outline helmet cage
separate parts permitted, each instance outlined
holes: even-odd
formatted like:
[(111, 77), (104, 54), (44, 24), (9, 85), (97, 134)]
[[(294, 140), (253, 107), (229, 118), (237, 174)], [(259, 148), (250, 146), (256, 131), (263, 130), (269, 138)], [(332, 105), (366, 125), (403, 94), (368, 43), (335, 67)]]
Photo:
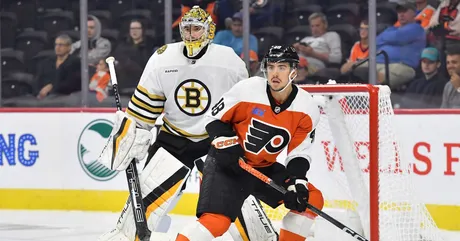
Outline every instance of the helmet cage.
[[(186, 47), (188, 56), (193, 57), (197, 55), (204, 47), (211, 43), (214, 38), (215, 32), (215, 25), (212, 19), (209, 14), (199, 7), (195, 6), (188, 12), (182, 18), (179, 27), (181, 37)], [(203, 28), (203, 32), (199, 38), (195, 39), (192, 38), (192, 30), (193, 26), (199, 26)], [(190, 30), (186, 31), (187, 26)]]

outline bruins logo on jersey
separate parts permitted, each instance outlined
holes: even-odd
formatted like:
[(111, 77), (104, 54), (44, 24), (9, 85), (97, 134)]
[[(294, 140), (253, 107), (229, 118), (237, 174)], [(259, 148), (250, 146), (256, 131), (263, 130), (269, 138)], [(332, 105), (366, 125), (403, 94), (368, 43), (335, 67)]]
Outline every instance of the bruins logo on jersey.
[(205, 84), (198, 80), (194, 79), (189, 79), (180, 83), (175, 91), (175, 101), (179, 109), (184, 113), (190, 116), (198, 116), (204, 114), (208, 109), (211, 103), (211, 95), (209, 90)]
[(246, 134), (246, 140), (244, 141), (244, 145), (245, 149), (249, 152), (257, 155), (263, 150), (270, 154), (275, 154), (283, 150), (288, 144), (291, 138), (289, 131), (284, 128), (277, 126), (271, 125), (256, 119), (252, 118), (251, 123)]
[(157, 54), (159, 54), (159, 55), (163, 53), (164, 53), (164, 52), (167, 48), (169, 46), (166, 45), (164, 45), (158, 49), (157, 48), (157, 52), (156, 50)]

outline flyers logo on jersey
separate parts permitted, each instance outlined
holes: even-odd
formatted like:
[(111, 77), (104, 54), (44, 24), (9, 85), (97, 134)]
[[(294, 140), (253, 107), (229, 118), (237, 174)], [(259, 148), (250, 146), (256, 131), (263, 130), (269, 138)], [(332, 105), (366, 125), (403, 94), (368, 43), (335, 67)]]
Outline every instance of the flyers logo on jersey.
[(244, 142), (244, 146), (247, 151), (257, 155), (263, 150), (270, 154), (275, 154), (283, 150), (288, 144), (290, 142), (291, 136), (288, 130), (284, 128), (266, 123), (256, 119), (252, 118), (251, 123), (248, 128), (248, 132), (246, 134), (246, 139)]

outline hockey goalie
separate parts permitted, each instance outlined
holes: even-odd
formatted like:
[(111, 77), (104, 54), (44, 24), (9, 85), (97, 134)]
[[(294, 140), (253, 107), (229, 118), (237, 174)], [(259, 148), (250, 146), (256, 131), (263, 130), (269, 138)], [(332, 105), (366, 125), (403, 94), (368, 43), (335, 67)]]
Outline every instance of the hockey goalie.
[[(199, 7), (195, 6), (183, 16), (180, 25), (180, 32), (183, 42), (167, 44), (158, 49), (150, 58), (127, 108), (126, 112), (117, 111), (112, 134), (98, 161), (113, 170), (125, 171), (132, 159), (141, 160), (147, 157), (145, 166), (139, 177), (148, 228), (153, 232), (166, 232), (169, 228), (171, 220), (167, 214), (175, 205), (180, 197), (191, 170), (194, 166), (194, 162), (207, 154), (212, 140), (206, 131), (204, 115), (232, 86), (249, 76), (244, 63), (231, 48), (211, 43), (215, 34), (215, 26), (209, 14)], [(276, 233), (271, 226), (267, 229), (263, 224), (269, 220), (260, 220), (259, 215), (263, 209), (252, 204), (259, 202), (250, 196), (239, 213), (240, 218), (230, 230), (234, 240), (276, 241)], [(114, 229), (100, 237), (101, 241), (107, 240), (134, 241), (136, 237), (136, 228), (129, 198)], [(163, 124), (155, 141), (150, 147), (149, 143), (152, 138), (151, 130), (157, 119), (164, 112)]]

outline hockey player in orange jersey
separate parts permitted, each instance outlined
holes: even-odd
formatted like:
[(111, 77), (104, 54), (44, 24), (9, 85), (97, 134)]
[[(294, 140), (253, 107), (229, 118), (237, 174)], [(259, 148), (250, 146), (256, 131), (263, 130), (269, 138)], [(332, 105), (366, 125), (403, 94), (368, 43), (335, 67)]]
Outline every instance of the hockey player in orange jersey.
[[(241, 81), (223, 96), (207, 115), (209, 122), (206, 129), (213, 143), (205, 163), (197, 210), (198, 220), (185, 227), (177, 236), (176, 241), (209, 241), (224, 234), (237, 216), (245, 199), (251, 194), (274, 208), (284, 203), (285, 207), (291, 210), (283, 218), (279, 241), (304, 241), (316, 215), (305, 207), (307, 202), (322, 210), (324, 202), (321, 192), (308, 182), (307, 175), (311, 161), (309, 150), (315, 139), (315, 129), (320, 117), (320, 110), (310, 94), (291, 83), (297, 72), (296, 67), (299, 61), (298, 55), (292, 47), (282, 46), (272, 46), (265, 56), (261, 67), (267, 78), (254, 77)], [(248, 163), (278, 183), (286, 187), (288, 191), (284, 196), (243, 170), (238, 165), (239, 158), (244, 156)], [(285, 147), (288, 153), (284, 165), (276, 162), (276, 158)]]

